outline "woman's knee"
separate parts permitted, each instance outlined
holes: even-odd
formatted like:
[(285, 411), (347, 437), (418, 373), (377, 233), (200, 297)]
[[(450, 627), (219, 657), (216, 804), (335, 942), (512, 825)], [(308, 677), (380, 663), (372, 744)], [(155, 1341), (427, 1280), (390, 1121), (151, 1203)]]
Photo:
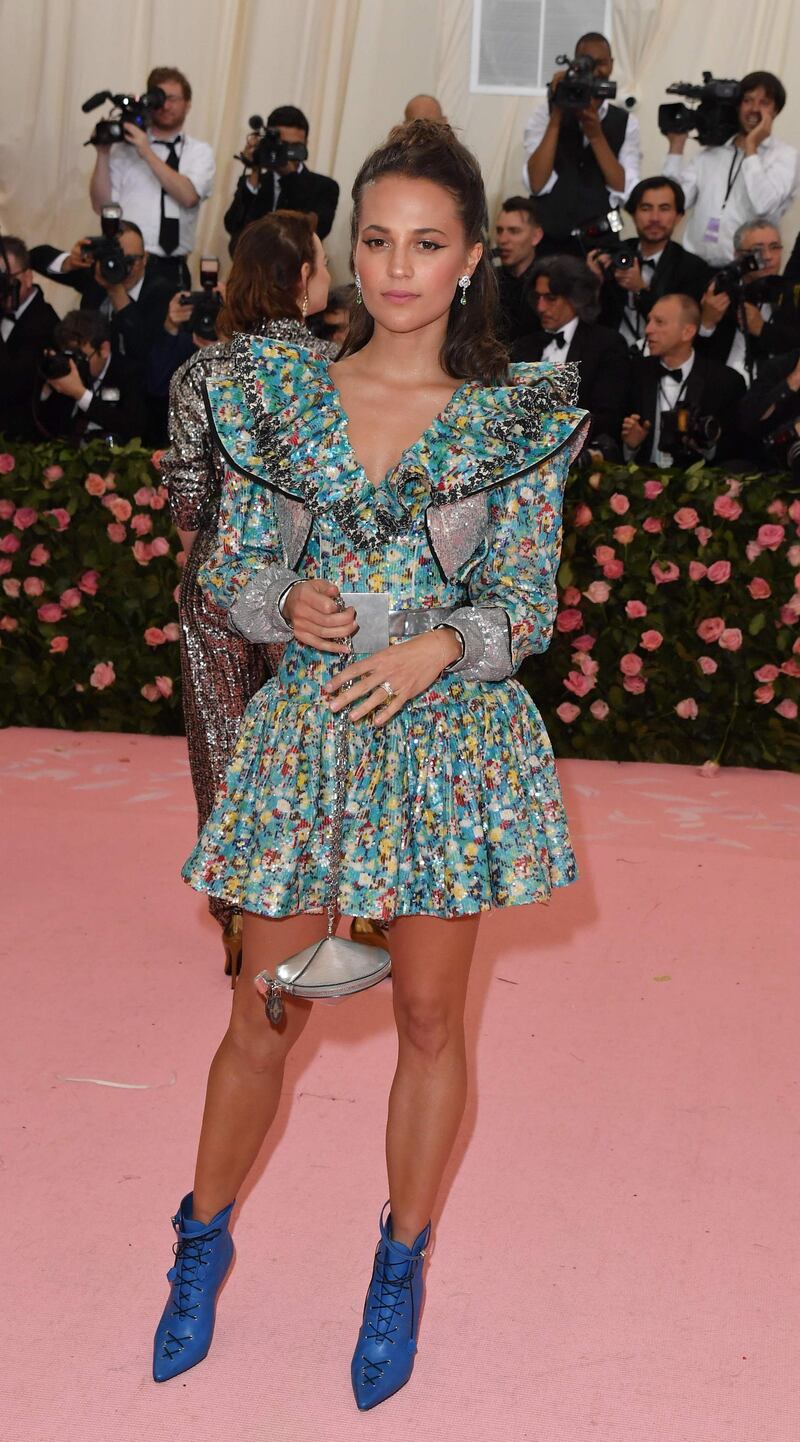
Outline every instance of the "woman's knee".
[(256, 1073), (267, 1073), (282, 1069), (288, 1055), (301, 1034), (308, 1018), (306, 1006), (290, 1001), (286, 1006), (282, 1023), (277, 1027), (267, 1019), (262, 1001), (253, 997), (247, 1006), (234, 1006), (227, 1034), (228, 1043), (239, 1059), (248, 1069)]
[(463, 1021), (460, 1007), (452, 1007), (441, 1001), (428, 998), (411, 996), (395, 998), (395, 1014), (399, 1040), (428, 1060), (434, 1060), (450, 1047), (463, 1045)]

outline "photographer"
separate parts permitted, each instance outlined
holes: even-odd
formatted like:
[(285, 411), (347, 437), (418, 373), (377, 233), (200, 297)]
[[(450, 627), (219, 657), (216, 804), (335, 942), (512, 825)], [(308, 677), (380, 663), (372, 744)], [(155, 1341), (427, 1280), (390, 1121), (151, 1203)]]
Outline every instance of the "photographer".
[(285, 146), (307, 146), (309, 125), (302, 111), (292, 106), (280, 106), (267, 116), (266, 129), (277, 133), (269, 164), (258, 163), (260, 149), (268, 138), (256, 132), (248, 135), (243, 155), (249, 165), (239, 181), (231, 204), (224, 218), (225, 228), (231, 236), (230, 249), (232, 254), (239, 235), (248, 223), (278, 209), (317, 215), (316, 234), (323, 240), (332, 228), (339, 195), (339, 185), (329, 177), (309, 171), (302, 160), (281, 157), (281, 148)]
[(212, 288), (204, 287), (203, 296), (178, 292), (172, 297), (160, 333), (150, 350), (146, 370), (146, 382), (148, 405), (148, 426), (146, 437), (148, 443), (161, 448), (168, 442), (168, 409), (170, 385), (175, 370), (197, 352), (222, 339), (218, 331), (218, 318), (225, 296), (225, 282), (220, 282)]
[(103, 253), (102, 259), (94, 259), (91, 251), (98, 245), (88, 237), (81, 237), (67, 253), (45, 244), (31, 250), (31, 263), (34, 270), (55, 282), (71, 287), (81, 295), (80, 309), (98, 311), (110, 323), (112, 346), (115, 352), (145, 364), (150, 349), (162, 328), (172, 291), (167, 281), (150, 268), (140, 228), (131, 221), (119, 220), (113, 241), (102, 239), (99, 247)]
[(646, 322), (655, 301), (665, 294), (676, 293), (688, 294), (699, 301), (710, 280), (710, 269), (699, 257), (691, 255), (671, 238), (685, 211), (683, 191), (676, 181), (662, 175), (640, 181), (631, 193), (626, 206), (636, 227), (637, 239), (620, 242), (614, 251), (595, 249), (587, 256), (587, 264), (604, 281), (601, 296), (601, 321), (619, 331), (629, 346), (641, 346)]
[(501, 264), (495, 270), (498, 286), (503, 322), (504, 339), (510, 343), (536, 328), (537, 320), (529, 305), (526, 294), (543, 232), (539, 222), (536, 205), (532, 199), (514, 195), (502, 203), (495, 227), (496, 252)]
[(62, 438), (75, 444), (104, 434), (120, 444), (143, 435), (146, 421), (141, 368), (129, 359), (112, 352), (110, 325), (98, 312), (77, 310), (68, 313), (55, 329), (52, 342), (56, 352), (44, 356), (35, 409), (35, 417), (40, 431), (49, 437)]
[[(734, 238), (735, 264), (718, 273), (704, 294), (702, 301), (699, 349), (736, 370), (750, 383), (767, 357), (787, 351), (800, 343), (800, 312), (794, 287), (784, 282), (780, 274), (783, 249), (780, 233), (767, 217), (756, 217), (753, 221), (740, 226)], [(755, 268), (741, 272), (740, 263), (749, 259)]]
[(800, 466), (800, 346), (790, 352), (766, 360), (756, 381), (739, 406), (739, 422), (742, 433), (750, 441), (754, 456), (769, 468), (790, 468), (796, 475)]
[[(582, 109), (564, 109), (555, 99), (566, 72), (558, 71), (551, 82), (547, 101), (531, 116), (524, 133), (525, 168), (524, 180), (537, 200), (537, 212), (545, 235), (539, 254), (582, 253), (570, 231), (593, 216), (617, 207), (623, 202), (639, 179), (641, 164), (639, 123), (629, 111), (596, 96)], [(577, 42), (574, 59), (585, 62), (589, 83), (609, 81), (614, 66), (609, 43), (602, 35), (590, 31)]]
[(662, 467), (677, 465), (687, 466), (700, 458), (726, 460), (739, 451), (735, 411), (744, 392), (744, 382), (736, 372), (696, 352), (694, 346), (700, 323), (700, 306), (688, 295), (673, 294), (658, 299), (651, 309), (645, 331), (649, 356), (634, 356), (622, 432), (626, 459)]
[(178, 69), (160, 66), (149, 73), (147, 90), (160, 89), (165, 97), (163, 105), (152, 112), (147, 131), (127, 121), (124, 126), (125, 141), (114, 145), (96, 144), (97, 157), (90, 184), (90, 197), (95, 213), (100, 214), (103, 206), (113, 202), (120, 204), (126, 217), (139, 225), (152, 269), (165, 277), (173, 290), (180, 285), (189, 287), (187, 256), (193, 251), (200, 203), (212, 194), (215, 169), (212, 147), (187, 135), (184, 126), (191, 104), (192, 91), (188, 80)]
[(43, 350), (50, 342), (59, 316), (45, 300), (40, 289), (34, 282), (29, 253), (23, 241), (13, 235), (0, 239), (0, 433), (9, 439), (33, 438), (36, 434), (32, 411), (31, 400)]
[(721, 145), (703, 147), (688, 163), (683, 157), (687, 134), (669, 133), (669, 151), (663, 167), (664, 174), (677, 180), (684, 189), (687, 208), (692, 208), (682, 237), (685, 248), (715, 267), (724, 266), (734, 258), (734, 235), (741, 225), (765, 214), (777, 223), (793, 199), (797, 185), (798, 150), (776, 139), (772, 133), (775, 118), (785, 106), (786, 92), (780, 80), (768, 71), (756, 71), (745, 76), (741, 83), (741, 98), (737, 106), (739, 132)]

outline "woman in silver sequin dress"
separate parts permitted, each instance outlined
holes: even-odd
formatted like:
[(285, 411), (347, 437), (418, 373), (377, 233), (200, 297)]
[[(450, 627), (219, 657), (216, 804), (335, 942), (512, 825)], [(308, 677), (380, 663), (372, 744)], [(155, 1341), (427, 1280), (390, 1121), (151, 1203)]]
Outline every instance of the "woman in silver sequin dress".
[[(172, 517), (187, 555), (180, 591), (181, 659), (183, 706), (191, 774), (197, 807), (199, 831), (205, 824), (234, 746), (245, 707), (277, 663), (282, 647), (253, 645), (229, 627), (227, 615), (197, 585), (198, 573), (215, 549), (223, 467), (212, 441), (205, 405), (206, 380), (227, 372), (231, 346), (218, 342), (200, 350), (175, 372), (170, 391), (170, 447), (160, 465), (168, 487)], [(231, 271), (221, 323), (223, 334), (257, 333), (307, 349), (311, 357), (332, 358), (337, 347), (310, 334), (303, 317), (325, 310), (330, 281), (325, 254), (308, 215), (278, 211), (252, 224), (242, 236)], [(223, 928), (226, 966), (235, 983), (241, 947), (240, 913), (224, 900), (211, 897), (208, 908)]]

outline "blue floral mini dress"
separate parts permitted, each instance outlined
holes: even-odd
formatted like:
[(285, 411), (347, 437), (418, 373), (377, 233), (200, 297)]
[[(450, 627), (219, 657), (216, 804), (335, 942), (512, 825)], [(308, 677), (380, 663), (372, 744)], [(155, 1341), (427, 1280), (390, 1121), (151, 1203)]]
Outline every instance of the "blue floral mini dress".
[(210, 817), (182, 873), (190, 885), (253, 913), (276, 917), (325, 911), (334, 798), (334, 718), (321, 699), (321, 686), (342, 662), (295, 642), (277, 604), (292, 580), (322, 578), (349, 592), (389, 592), (393, 611), (443, 608), (464, 642), (464, 658), (381, 729), (366, 719), (348, 726), (348, 774), (339, 889), (340, 911), (389, 923), (399, 915), (421, 914), (449, 917), (543, 900), (577, 875), (551, 749), (538, 709), (513, 674), (525, 657), (548, 647), (555, 613), (565, 474), (585, 435), (586, 415), (574, 408), (575, 373), (544, 364), (512, 366), (510, 385), (490, 387), (467, 381), (379, 487), (370, 483), (349, 445), (345, 412), (326, 363), (300, 346), (243, 336), (234, 343), (230, 375), (207, 382), (207, 408), (226, 467), (217, 551), (197, 579), (215, 603), (228, 609), (231, 626), (255, 642), (286, 642), (280, 668), (246, 708), (235, 752)]

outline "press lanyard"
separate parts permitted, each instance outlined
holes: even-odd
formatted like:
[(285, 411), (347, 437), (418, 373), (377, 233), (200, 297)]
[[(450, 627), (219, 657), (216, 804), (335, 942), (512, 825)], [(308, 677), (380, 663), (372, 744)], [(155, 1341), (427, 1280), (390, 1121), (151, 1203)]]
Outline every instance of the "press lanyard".
[[(743, 152), (739, 151), (739, 148), (734, 145), (733, 149), (734, 151), (729, 171), (727, 186), (723, 203), (721, 208), (724, 210), (740, 172), (745, 157)], [(737, 168), (737, 158), (739, 163)]]
[(683, 380), (679, 391), (674, 401), (669, 405), (663, 388), (665, 377), (661, 377), (659, 380), (658, 392), (660, 401), (659, 412), (675, 409), (679, 405), (682, 400), (688, 384), (689, 377), (687, 375)]

